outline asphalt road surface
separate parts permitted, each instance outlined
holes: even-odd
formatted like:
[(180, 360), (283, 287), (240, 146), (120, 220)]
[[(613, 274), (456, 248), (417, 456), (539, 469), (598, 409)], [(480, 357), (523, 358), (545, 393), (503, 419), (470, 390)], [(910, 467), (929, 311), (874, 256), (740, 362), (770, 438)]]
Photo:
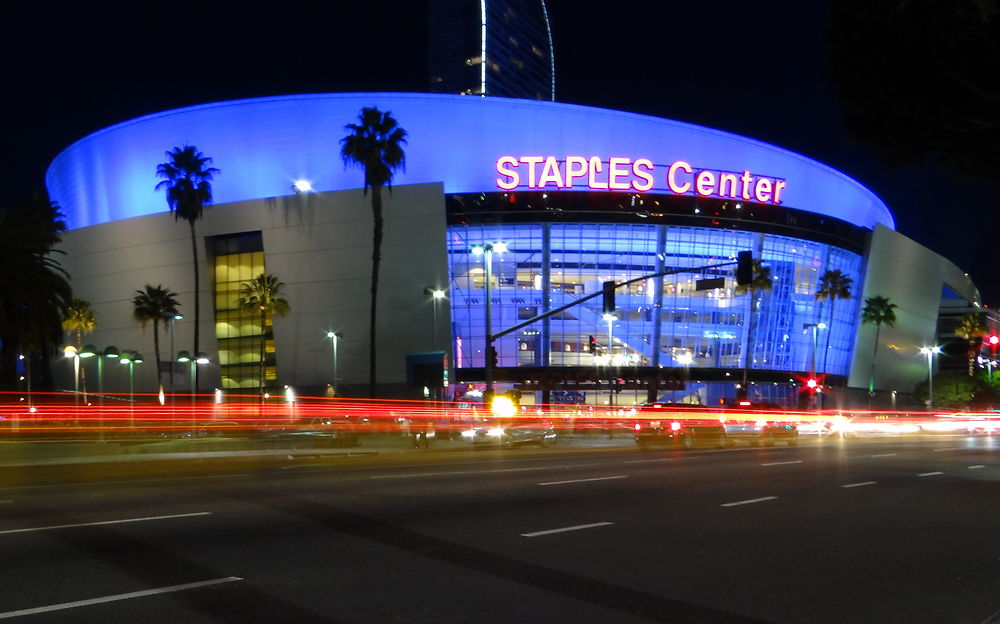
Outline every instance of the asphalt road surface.
[(61, 478), (61, 482), (5, 484), (0, 493), (0, 619), (27, 622), (810, 622), (1000, 623), (1000, 440), (992, 437), (952, 437), (803, 440), (799, 447), (640, 451), (632, 448), (436, 452), (421, 450), (387, 455), (293, 459), (253, 468), (235, 461), (151, 476), (123, 464), (119, 478)]

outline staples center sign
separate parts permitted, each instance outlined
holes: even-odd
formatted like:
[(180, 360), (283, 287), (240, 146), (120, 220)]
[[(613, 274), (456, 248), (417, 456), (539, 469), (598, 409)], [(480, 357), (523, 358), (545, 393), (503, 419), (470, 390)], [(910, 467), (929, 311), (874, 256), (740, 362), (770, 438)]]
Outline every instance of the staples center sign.
[(603, 160), (599, 157), (567, 156), (561, 160), (554, 156), (502, 156), (496, 160), (497, 187), (505, 192), (521, 188), (544, 190), (571, 190), (585, 187), (592, 190), (649, 192), (655, 189), (681, 195), (694, 194), (700, 196), (734, 199), (779, 205), (787, 181), (755, 174), (747, 170), (740, 172), (729, 172), (696, 168), (680, 159), (667, 166), (655, 165), (650, 159), (617, 157)]

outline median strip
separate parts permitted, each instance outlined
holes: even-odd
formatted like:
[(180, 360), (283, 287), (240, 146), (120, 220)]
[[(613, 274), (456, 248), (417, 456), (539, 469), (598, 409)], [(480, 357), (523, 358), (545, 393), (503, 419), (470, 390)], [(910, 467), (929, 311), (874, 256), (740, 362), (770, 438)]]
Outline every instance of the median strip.
[(846, 488), (851, 488), (867, 486), (876, 484), (876, 481), (868, 481), (864, 482), (861, 482), (849, 484), (842, 485), (839, 487)]
[(567, 484), (584, 482), (599, 481), (622, 479), (627, 478), (627, 475), (619, 475), (617, 476), (601, 477), (569, 480), (539, 483), (538, 486), (543, 486)]
[(41, 527), (6, 530), (0, 531), (0, 535), (32, 532), (89, 526), (94, 526), (118, 524), (141, 522), (156, 520), (170, 519), (211, 515), (212, 512), (195, 512), (197, 513), (179, 514), (125, 519), (84, 523), (60, 525)]
[(599, 522), (589, 524), (579, 525), (533, 532), (520, 534), (524, 537), (534, 537), (558, 533), (581, 530), (611, 525), (615, 524), (612, 522)]
[(241, 577), (230, 576), (211, 580), (170, 586), (76, 601), (61, 603), (40, 607), (4, 612), (0, 613), (0, 619), (4, 619), (62, 610), (91, 605), (175, 592), (221, 584), (242, 581)]
[(777, 499), (777, 496), (766, 496), (768, 497), (763, 497), (721, 504), (722, 507), (731, 507), (767, 501)]

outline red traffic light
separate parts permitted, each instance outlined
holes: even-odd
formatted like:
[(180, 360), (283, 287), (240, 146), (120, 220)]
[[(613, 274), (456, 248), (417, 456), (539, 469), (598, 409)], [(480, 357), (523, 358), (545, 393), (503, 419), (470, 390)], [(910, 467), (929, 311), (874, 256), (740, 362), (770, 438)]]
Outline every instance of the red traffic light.
[(994, 335), (989, 336), (988, 341), (990, 345), (995, 346), (999, 343), (1000, 343), (1000, 336), (998, 336), (994, 334)]
[(818, 389), (819, 384), (818, 380), (814, 378), (808, 378), (805, 383), (806, 387), (812, 390)]

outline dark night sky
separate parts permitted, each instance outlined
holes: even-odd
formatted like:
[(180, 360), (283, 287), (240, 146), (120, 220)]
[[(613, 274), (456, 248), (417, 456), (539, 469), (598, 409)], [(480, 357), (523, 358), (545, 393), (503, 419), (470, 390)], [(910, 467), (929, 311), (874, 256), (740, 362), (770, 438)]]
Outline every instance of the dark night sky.
[[(268, 6), (266, 11), (209, 3), (171, 6), (160, 15), (142, 13), (135, 3), (114, 10), (91, 4), (67, 10), (46, 5), (13, 9), (0, 29), (4, 92), (0, 109), (5, 125), (4, 182), (14, 197), (42, 189), (46, 165), (62, 149), (91, 131), (144, 114), (217, 100), (295, 93), (349, 91), (423, 91), (426, 84), (426, 18), (423, 2), (327, 2), (321, 8)], [(988, 253), (993, 215), (999, 211), (996, 188), (954, 180), (934, 165), (888, 172), (873, 149), (854, 143), (843, 128), (837, 94), (826, 78), (826, 47), (822, 36), (828, 9), (826, 1), (712, 2), (548, 0), (556, 49), (557, 100), (649, 114), (726, 130), (779, 145), (835, 167), (871, 188), (890, 206), (900, 232), (945, 255), (970, 272), (989, 304), (1000, 298), (1000, 280), (990, 280)]]

